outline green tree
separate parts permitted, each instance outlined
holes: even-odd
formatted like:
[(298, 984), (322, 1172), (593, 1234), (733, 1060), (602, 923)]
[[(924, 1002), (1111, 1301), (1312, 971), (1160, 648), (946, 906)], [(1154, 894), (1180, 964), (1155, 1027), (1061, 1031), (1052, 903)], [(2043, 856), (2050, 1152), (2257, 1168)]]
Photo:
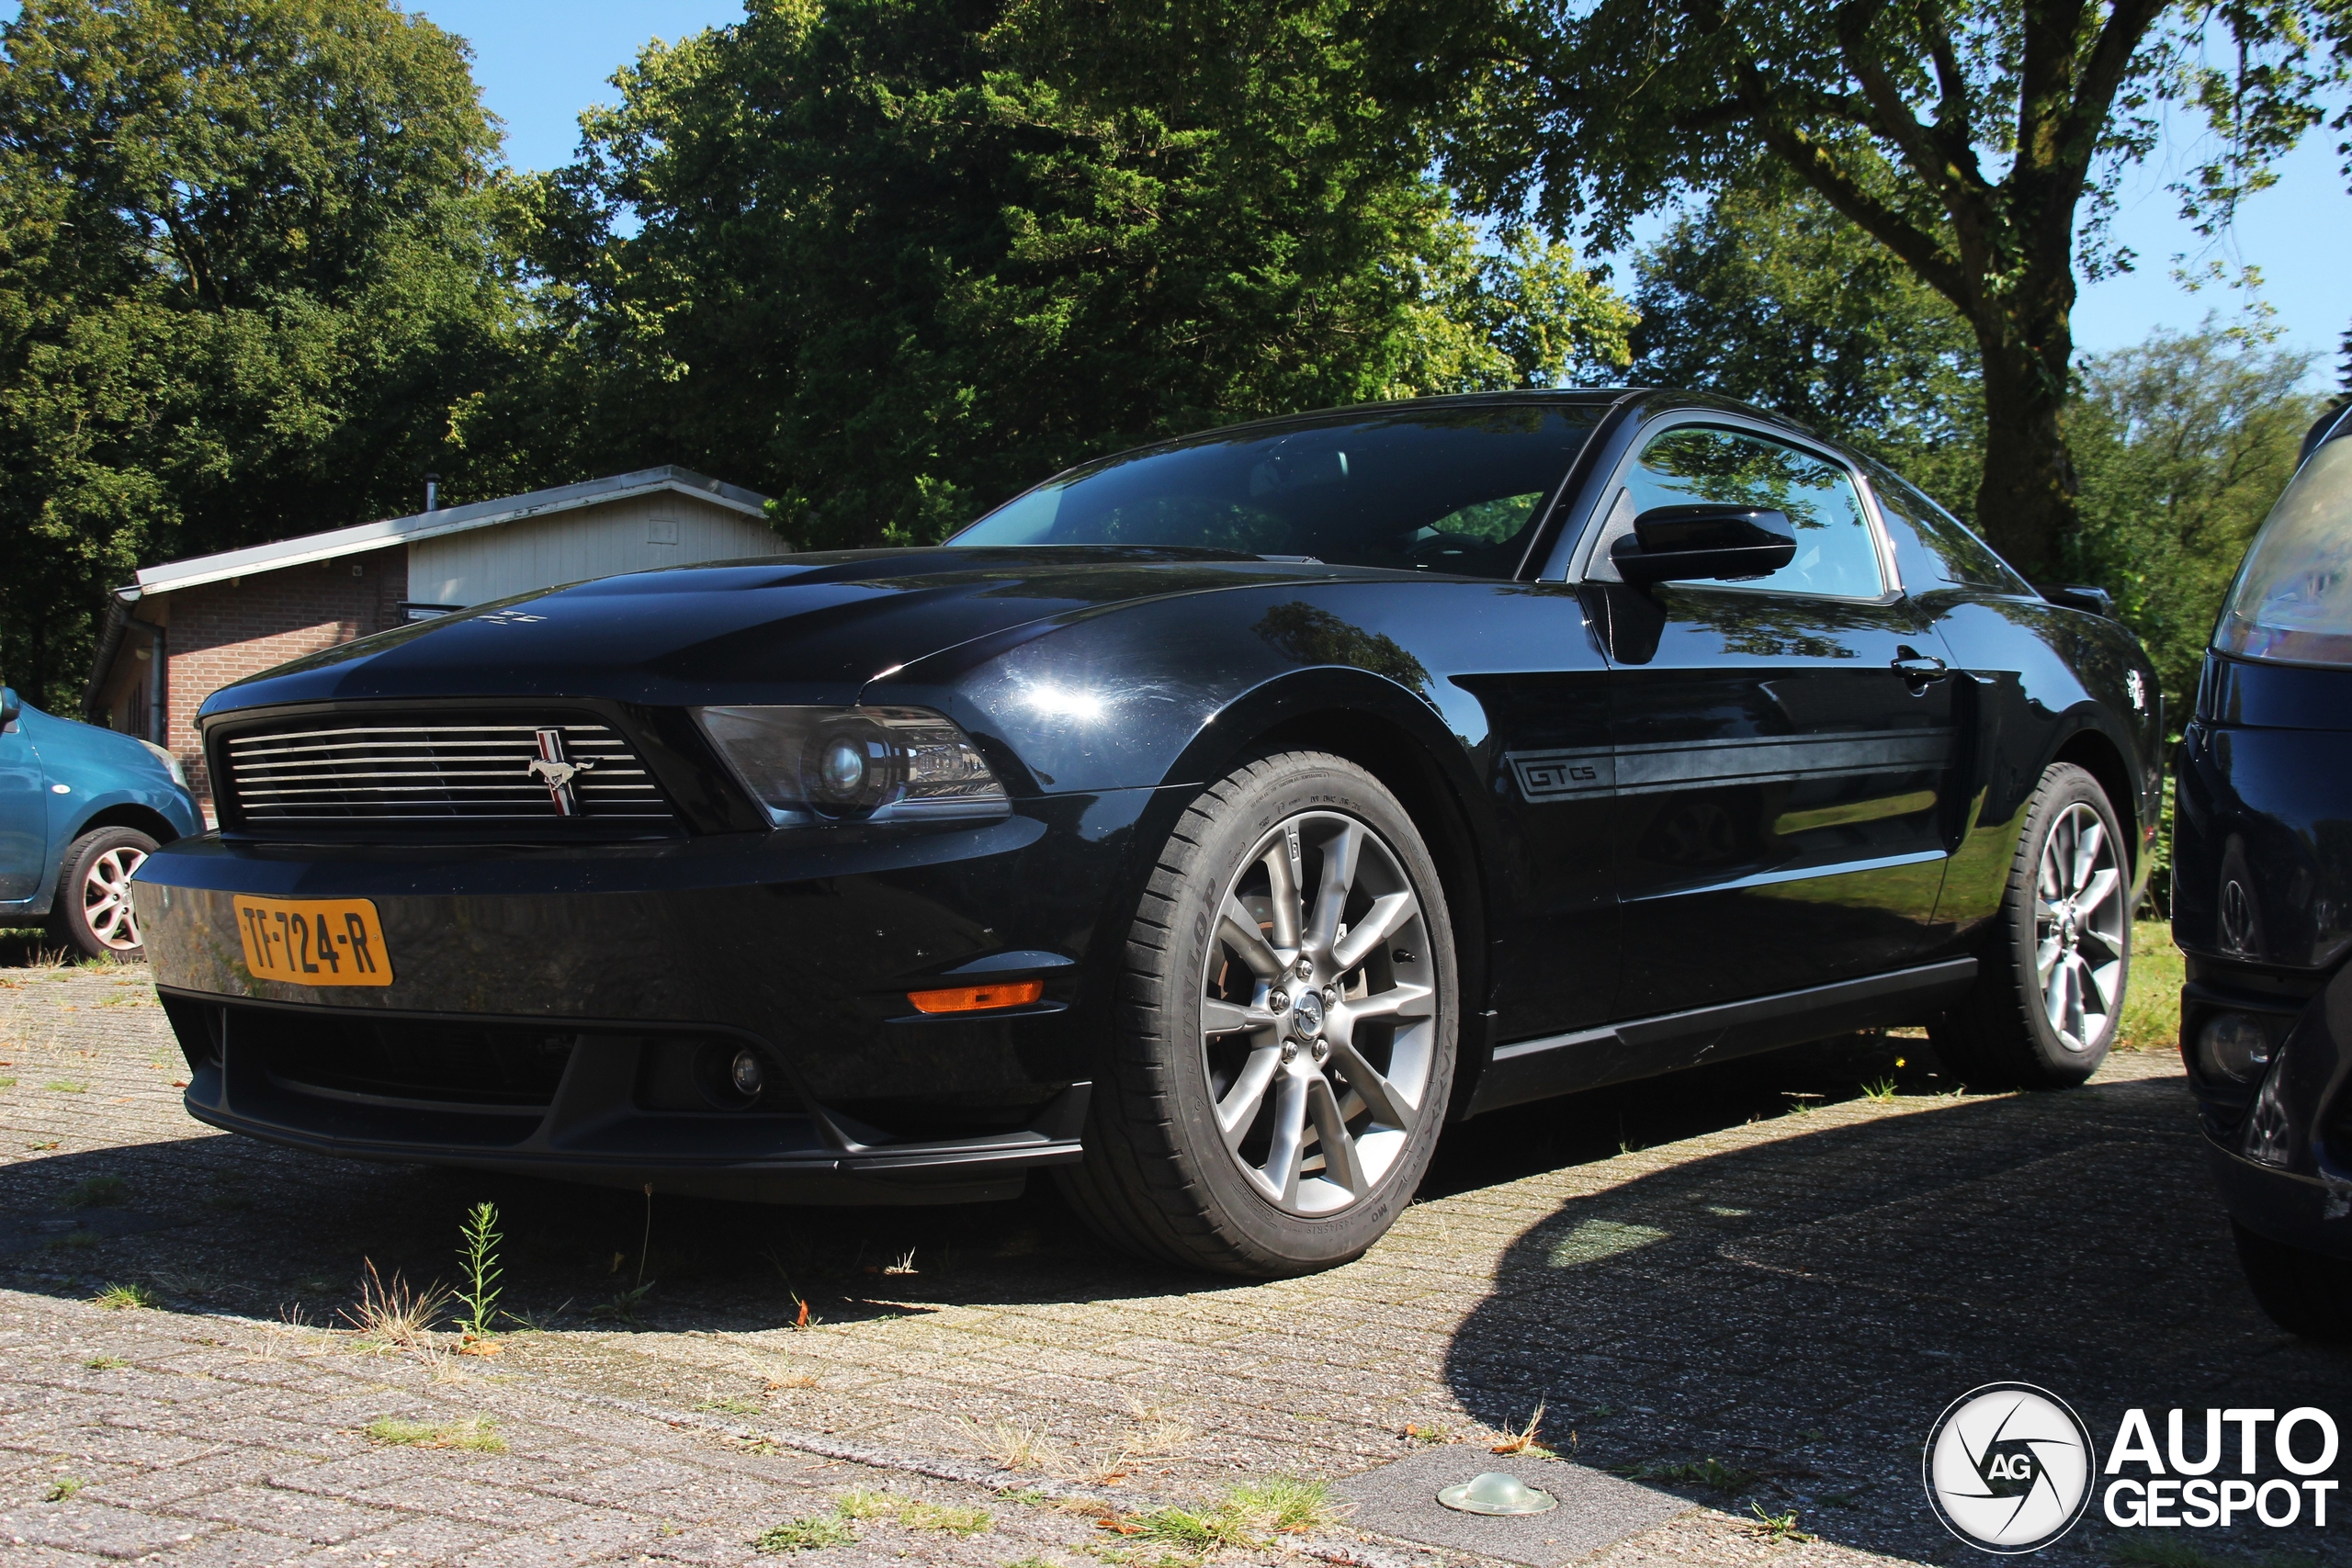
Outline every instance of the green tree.
[(1952, 307), (1822, 199), (1802, 189), (1785, 196), (1768, 187), (1724, 191), (1698, 213), (1684, 216), (1634, 261), (1640, 322), (1632, 335), (1634, 380), (1703, 389), (1766, 406), (1882, 459), (1964, 518), (1973, 508), (1983, 451), (1982, 407), (1973, 335)]
[(1973, 333), (1984, 394), (1985, 457), (1974, 514), (1993, 543), (2030, 576), (2057, 570), (2076, 525), (2075, 483), (2062, 426), (2073, 353), (2070, 322), (2079, 265), (2092, 273), (2129, 264), (2100, 230), (2119, 172), (2154, 151), (2168, 105), (2207, 120), (2212, 138), (2182, 151), (2189, 165), (2176, 186), (2189, 214), (2209, 227), (2224, 222), (2239, 197), (2270, 181), (2269, 164), (2321, 118), (2320, 96), (2342, 73), (2348, 12), (2342, 0), (2281, 0), (2257, 5), (2167, 4), (2165, 0), (2022, 0), (2007, 5), (1919, 0), (1842, 0), (1817, 7), (1753, 0), (1457, 0), (1446, 55), (1412, 73), (1470, 78), (1449, 167), (1487, 209), (1564, 227), (1580, 221), (1602, 244), (1621, 244), (1629, 220), (1681, 188), (1713, 192), (1758, 183), (1769, 171), (1808, 186), (1951, 303)]
[(413, 510), (424, 470), (441, 467), (462, 494), (465, 457), (447, 442), (453, 405), (514, 369), (507, 346), (522, 301), (512, 236), (526, 208), (496, 173), (497, 130), (479, 103), (463, 42), (380, 0), (29, 0), (0, 33), (0, 666), (38, 701), (72, 711), (87, 671), (91, 628), (107, 590), (141, 564)]
[(2254, 533), (2293, 474), (2301, 437), (2324, 400), (2303, 389), (2314, 355), (2270, 349), (2260, 333), (2222, 329), (2211, 321), (2193, 334), (2159, 331), (2137, 346), (2085, 360), (2078, 394), (2067, 415), (2066, 433), (2080, 468), (2083, 525), (2064, 563), (2072, 579), (2099, 583), (2116, 596), (2118, 614), (2139, 636), (2158, 670), (2170, 715), (2185, 716), (2221, 600)]
[(1623, 361), (1628, 310), (1559, 244), (1481, 247), (1429, 175), (1430, 142), (1375, 99), (1351, 29), (1410, 22), (1410, 8), (1224, 0), (1171, 7), (1070, 0), (751, 0), (745, 22), (646, 51), (617, 76), (619, 106), (585, 116), (582, 159), (547, 182), (543, 242), (554, 372), (594, 389), (578, 440), (599, 450), (707, 464), (777, 495), (778, 523), (798, 543), (831, 546), (931, 538), (1071, 461), (1159, 435), (1251, 415), (1438, 390), (1549, 382), (1588, 359)]

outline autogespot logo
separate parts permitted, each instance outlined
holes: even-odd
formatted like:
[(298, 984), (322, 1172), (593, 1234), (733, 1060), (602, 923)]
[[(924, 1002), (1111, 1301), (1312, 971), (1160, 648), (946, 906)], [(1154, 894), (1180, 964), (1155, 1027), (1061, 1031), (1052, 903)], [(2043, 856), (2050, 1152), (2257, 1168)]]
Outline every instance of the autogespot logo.
[(1962, 1395), (1945, 1410), (1928, 1435), (1922, 1461), (1927, 1495), (1939, 1520), (1962, 1541), (1989, 1552), (2010, 1554), (2034, 1551), (2060, 1539), (2080, 1519), (2088, 1503), (2098, 1462), (2087, 1427), (2064, 1401), (2032, 1384), (2007, 1382), (1984, 1385)]

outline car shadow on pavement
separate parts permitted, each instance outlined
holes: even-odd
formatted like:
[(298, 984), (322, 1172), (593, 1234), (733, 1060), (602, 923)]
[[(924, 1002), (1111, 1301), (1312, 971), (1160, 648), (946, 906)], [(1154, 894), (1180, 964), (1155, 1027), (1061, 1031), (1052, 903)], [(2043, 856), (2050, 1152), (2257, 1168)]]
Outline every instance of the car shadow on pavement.
[[(2289, 1339), (2260, 1314), (2244, 1286), (2178, 1077), (2106, 1082), (2064, 1094), (1964, 1098), (1924, 1113), (1818, 1126), (1831, 1118), (1795, 1118), (1716, 1156), (1698, 1150), (1564, 1202), (1502, 1251), (1488, 1292), (1451, 1339), (1445, 1376), (1462, 1405), (1493, 1428), (1517, 1427), (1541, 1404), (1544, 1437), (1566, 1456), (1640, 1478), (1740, 1516), (1797, 1513), (1805, 1530), (1845, 1544), (1909, 1557), (1953, 1547), (1922, 1504), (1921, 1448), (1943, 1406), (1980, 1384), (2020, 1380), (2054, 1391), (2081, 1415), (2103, 1453), (2127, 1407), (2147, 1408), (2160, 1432), (2169, 1407), (2248, 1406), (2352, 1405), (2352, 1355)], [(2267, 1529), (2245, 1522), (2192, 1544), (2270, 1553), (2322, 1551), (2326, 1538), (2312, 1529)], [(2042, 1560), (2106, 1562), (2123, 1539), (2093, 1510), (2073, 1539)]]
[[(136, 1278), (188, 1309), (336, 1325), (369, 1268), (415, 1285), (457, 1278), (458, 1224), (475, 1203), (497, 1205), (508, 1311), (543, 1327), (740, 1332), (788, 1325), (806, 1303), (813, 1320), (834, 1324), (917, 1314), (951, 1304), (1075, 1302), (1208, 1292), (1248, 1285), (1131, 1261), (1095, 1244), (1045, 1178), (1011, 1203), (794, 1209), (593, 1187), (498, 1174), (325, 1158), (202, 1128), (175, 1109), (137, 1114), (141, 1130), (177, 1125), (188, 1135), (51, 1153), (39, 1143), (0, 1171), (0, 1285), (81, 1297), (107, 1280)], [(1423, 1201), (1787, 1112), (1792, 1106), (1855, 1100), (1873, 1079), (1937, 1087), (1922, 1042), (1861, 1035), (1488, 1115), (1448, 1135), (1419, 1196)], [(94, 1092), (82, 1113), (107, 1114)]]

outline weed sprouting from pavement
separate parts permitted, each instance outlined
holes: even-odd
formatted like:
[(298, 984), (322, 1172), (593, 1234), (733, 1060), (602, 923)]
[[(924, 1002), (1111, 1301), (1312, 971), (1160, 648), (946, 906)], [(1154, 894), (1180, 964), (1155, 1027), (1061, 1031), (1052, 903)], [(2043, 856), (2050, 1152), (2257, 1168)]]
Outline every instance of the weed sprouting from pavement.
[(1163, 1507), (1123, 1517), (1106, 1514), (1102, 1527), (1121, 1535), (1131, 1535), (1203, 1554), (1231, 1549), (1248, 1550), (1266, 1547), (1271, 1537), (1303, 1533), (1334, 1524), (1340, 1514), (1324, 1483), (1277, 1475), (1267, 1480), (1231, 1486), (1219, 1500), (1204, 1508)]
[(1794, 1509), (1780, 1514), (1770, 1514), (1759, 1505), (1750, 1505), (1756, 1521), (1750, 1526), (1774, 1540), (1799, 1542), (1810, 1541), (1813, 1537), (1798, 1529), (1798, 1514)]
[(458, 1320), (460, 1330), (470, 1339), (488, 1339), (498, 1309), (500, 1268), (498, 1249), (503, 1238), (497, 1228), (498, 1213), (494, 1205), (485, 1201), (470, 1210), (461, 1226), (460, 1256), (465, 1276), (464, 1285), (455, 1298), (465, 1310)]
[(129, 1183), (121, 1177), (108, 1174), (92, 1177), (77, 1184), (61, 1201), (61, 1206), (70, 1210), (118, 1207), (125, 1203), (130, 1194)]
[(390, 1416), (380, 1417), (368, 1424), (364, 1434), (372, 1441), (384, 1445), (493, 1453), (506, 1452), (507, 1445), (489, 1417), (477, 1416), (455, 1422), (436, 1423), (413, 1421)]
[(1617, 1472), (1637, 1480), (1660, 1481), (1675, 1484), (1705, 1486), (1726, 1494), (1736, 1495), (1753, 1485), (1758, 1478), (1749, 1471), (1727, 1465), (1712, 1456), (1701, 1462), (1647, 1463), (1621, 1468)]
[(909, 1529), (943, 1532), (967, 1537), (991, 1531), (995, 1517), (984, 1507), (941, 1505), (920, 1499), (903, 1498), (862, 1487), (844, 1494), (835, 1502), (835, 1517), (846, 1521), (862, 1521), (886, 1517)]
[(858, 1538), (854, 1529), (838, 1518), (823, 1516), (791, 1519), (766, 1530), (750, 1542), (756, 1551), (766, 1554), (782, 1554), (854, 1543)]
[(410, 1288), (397, 1270), (388, 1285), (370, 1258), (365, 1262), (366, 1276), (361, 1282), (361, 1299), (355, 1306), (342, 1310), (339, 1314), (356, 1330), (361, 1339), (380, 1348), (413, 1349), (424, 1345), (448, 1303), (449, 1292), (437, 1282), (420, 1292)]
[(646, 1281), (630, 1290), (620, 1292), (607, 1302), (590, 1308), (587, 1314), (590, 1318), (617, 1322), (631, 1326), (638, 1326), (641, 1322), (639, 1309), (648, 1294), (659, 1281)]
[(1251, 1522), (1274, 1534), (1295, 1534), (1336, 1524), (1340, 1512), (1325, 1483), (1278, 1475), (1263, 1481), (1239, 1484), (1229, 1490), (1224, 1506), (1235, 1509)]
[(1555, 1457), (1552, 1450), (1537, 1439), (1545, 1409), (1544, 1403), (1539, 1400), (1523, 1427), (1514, 1429), (1506, 1427), (1504, 1439), (1491, 1446), (1491, 1451), (1498, 1455), (1532, 1455), (1537, 1457)]
[(90, 1085), (85, 1081), (65, 1080), (51, 1080), (42, 1086), (45, 1089), (60, 1093), (79, 1094), (85, 1092)]
[(763, 1409), (756, 1402), (738, 1396), (726, 1396), (701, 1401), (694, 1407), (699, 1412), (754, 1416), (763, 1414)]
[(58, 1478), (45, 1493), (45, 1500), (51, 1503), (62, 1502), (75, 1495), (85, 1483), (78, 1477), (68, 1475)]
[(1864, 1099), (1873, 1103), (1889, 1104), (1894, 1103), (1899, 1099), (1895, 1084), (1892, 1077), (1861, 1086)]
[(133, 1282), (129, 1284), (108, 1283), (90, 1299), (93, 1304), (107, 1310), (154, 1309), (161, 1303), (153, 1292), (144, 1284)]
[(128, 1368), (131, 1363), (119, 1357), (102, 1355), (91, 1358), (84, 1362), (85, 1369), (95, 1371), (109, 1371)]
[(1064, 1455), (1046, 1434), (1035, 1428), (999, 1423), (984, 1428), (966, 1419), (980, 1450), (1004, 1469), (1014, 1471), (1059, 1469), (1065, 1462)]

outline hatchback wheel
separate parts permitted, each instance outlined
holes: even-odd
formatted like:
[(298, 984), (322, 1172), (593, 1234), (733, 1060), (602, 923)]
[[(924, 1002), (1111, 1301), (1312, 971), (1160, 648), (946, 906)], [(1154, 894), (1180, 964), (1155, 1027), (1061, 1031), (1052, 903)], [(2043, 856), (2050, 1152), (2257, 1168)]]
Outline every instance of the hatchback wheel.
[(1269, 1278), (1325, 1268), (1359, 1255), (1394, 1223), (1426, 1169), (1452, 1089), (1456, 1023), (1455, 963), (1444, 895), (1425, 844), (1396, 799), (1371, 774), (1339, 757), (1293, 751), (1250, 761), (1201, 793), (1164, 844), (1128, 931), (1116, 1035), (1096, 1083), (1082, 1165), (1061, 1172), (1073, 1203), (1102, 1236), (1129, 1250), (1182, 1265)]
[(1980, 975), (1964, 998), (1929, 1028), (1944, 1064), (1967, 1080), (1986, 1088), (2058, 1089), (2090, 1078), (2114, 1043), (2129, 976), (2132, 890), (2127, 844), (2111, 805), (2093, 774), (2062, 762), (2047, 770), (2029, 808), (2002, 905), (1979, 956)]
[(150, 836), (127, 828), (110, 827), (87, 831), (70, 844), (63, 858), (51, 920), (54, 933), (89, 957), (143, 958), (143, 942), (130, 901), (130, 879), (157, 845)]

